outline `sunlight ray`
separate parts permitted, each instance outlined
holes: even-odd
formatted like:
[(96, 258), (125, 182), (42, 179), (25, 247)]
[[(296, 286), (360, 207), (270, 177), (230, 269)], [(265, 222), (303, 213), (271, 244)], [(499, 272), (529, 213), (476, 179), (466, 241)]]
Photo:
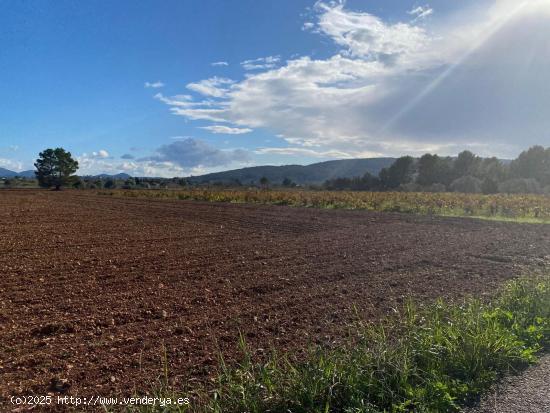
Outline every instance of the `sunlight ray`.
[(503, 26), (521, 11), (529, 2), (527, 1), (522, 1), (510, 11), (498, 19), (486, 33), (477, 40), (456, 62), (452, 64), (446, 69), (423, 89), (410, 101), (405, 105), (381, 127), (379, 134), (382, 135), (393, 127), (395, 123), (416, 106), (426, 97), (436, 89), (448, 78), (471, 56), (490, 40), (496, 34), (501, 30)]

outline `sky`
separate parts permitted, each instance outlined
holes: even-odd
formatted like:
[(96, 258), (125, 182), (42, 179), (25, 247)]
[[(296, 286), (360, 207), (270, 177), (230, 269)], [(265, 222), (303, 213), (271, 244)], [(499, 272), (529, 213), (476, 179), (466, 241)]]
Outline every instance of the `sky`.
[(550, 0), (434, 0), (427, 2), (388, 0), (196, 0), (132, 1), (0, 0), (0, 167), (18, 171), (31, 169), (40, 150), (63, 146), (80, 162), (80, 174), (125, 172), (135, 176), (185, 176), (256, 165), (306, 164), (332, 159), (430, 154), (455, 155), (466, 148), (482, 156), (514, 157), (529, 146), (550, 144)]

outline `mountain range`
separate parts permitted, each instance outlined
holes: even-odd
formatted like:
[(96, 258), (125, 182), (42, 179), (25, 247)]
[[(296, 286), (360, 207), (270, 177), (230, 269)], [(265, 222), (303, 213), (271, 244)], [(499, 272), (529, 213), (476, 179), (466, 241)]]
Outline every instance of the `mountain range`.
[(0, 168), (0, 177), (3, 178), (12, 178), (17, 177), (30, 178), (34, 178), (35, 176), (34, 170), (30, 170), (19, 172), (15, 172), (4, 168)]
[(351, 159), (327, 161), (308, 165), (258, 166), (207, 174), (199, 176), (193, 176), (186, 178), (192, 183), (234, 183), (238, 181), (245, 185), (251, 183), (257, 183), (262, 177), (266, 177), (271, 183), (281, 183), (286, 177), (297, 184), (321, 184), (330, 179), (344, 177), (348, 178), (362, 176), (367, 172), (376, 175), (384, 168), (390, 166), (395, 160), (395, 158), (367, 158), (363, 159)]
[[(265, 177), (272, 183), (280, 184), (286, 177), (296, 184), (321, 184), (330, 179), (342, 177), (348, 178), (365, 175), (366, 171), (376, 176), (381, 169), (390, 166), (396, 158), (366, 158), (364, 159), (351, 159), (327, 161), (308, 165), (256, 166), (196, 176), (186, 177), (189, 182), (198, 184), (217, 183), (231, 184), (239, 182), (245, 185), (251, 183), (258, 183), (261, 178)], [(0, 167), (0, 178), (12, 178), (17, 177), (34, 178), (34, 170), (15, 172)], [(124, 172), (115, 175), (103, 174), (91, 176), (85, 176), (85, 178), (114, 179), (122, 180), (132, 177)]]

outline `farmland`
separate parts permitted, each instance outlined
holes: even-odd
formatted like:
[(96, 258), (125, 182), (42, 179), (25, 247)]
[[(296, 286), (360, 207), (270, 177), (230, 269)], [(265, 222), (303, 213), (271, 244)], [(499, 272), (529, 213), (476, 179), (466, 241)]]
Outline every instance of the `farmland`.
[(550, 196), (536, 195), (518, 195), (498, 194), (492, 195), (449, 193), (370, 192), (366, 191), (334, 191), (290, 190), (226, 189), (207, 188), (205, 189), (170, 190), (107, 190), (97, 191), (101, 195), (137, 198), (172, 199), (238, 203), (251, 203), (334, 209), (355, 209), (383, 212), (394, 212), (431, 215), (473, 217), (493, 220), (544, 223), (550, 222)]
[[(0, 192), (0, 352), (1, 394), (43, 394), (54, 380), (66, 382), (74, 394), (126, 395), (155, 388), (165, 360), (171, 386), (203, 382), (215, 372), (219, 350), (229, 362), (236, 359), (239, 333), (244, 335), (255, 357), (264, 358), (270, 347), (298, 354), (310, 344), (338, 345), (345, 337), (347, 324), (358, 318), (376, 321), (412, 297), (423, 302), (445, 297), (452, 301), (471, 294), (489, 297), (503, 282), (526, 272), (543, 271), (550, 263), (550, 233), (547, 226), (419, 215), (333, 209), (293, 208), (286, 206), (188, 201), (176, 191), (159, 199), (101, 195), (88, 191), (45, 191), (13, 190)], [(530, 197), (525, 197), (524, 215), (536, 214)], [(295, 193), (315, 203), (316, 195)], [(544, 205), (536, 219), (548, 213)]]

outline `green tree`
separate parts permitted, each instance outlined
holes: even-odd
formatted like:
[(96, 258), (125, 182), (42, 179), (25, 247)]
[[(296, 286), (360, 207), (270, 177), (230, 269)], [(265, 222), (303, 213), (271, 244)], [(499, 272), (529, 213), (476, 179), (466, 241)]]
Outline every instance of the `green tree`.
[(263, 176), (260, 180), (260, 184), (262, 187), (263, 188), (267, 189), (268, 185), (269, 185), (269, 181), (267, 177)]
[(382, 169), (379, 175), (380, 180), (383, 187), (389, 189), (394, 189), (403, 184), (411, 183), (414, 170), (414, 164), (415, 162), (413, 158), (409, 156), (399, 157), (389, 168)]
[(437, 155), (425, 154), (418, 161), (417, 167), (418, 171), (417, 183), (423, 186), (429, 186), (437, 183), (445, 185), (449, 184), (451, 180), (452, 170), (452, 162), (451, 158), (442, 158)]
[(489, 177), (486, 177), (483, 181), (481, 187), (482, 192), (485, 194), (494, 194), (498, 193), (499, 190), (497, 181)]
[(39, 157), (36, 161), (34, 165), (36, 168), (35, 174), (41, 187), (49, 188), (53, 187), (57, 190), (61, 189), (61, 187), (71, 184), (76, 178), (74, 175), (78, 168), (78, 162), (72, 158), (71, 153), (66, 151), (62, 148), (57, 148), (55, 149), (47, 149), (39, 153)]
[(478, 157), (470, 151), (462, 151), (458, 156), (453, 165), (453, 174), (455, 179), (467, 176), (476, 176), (482, 159)]
[(490, 158), (486, 158), (482, 160), (480, 165), (478, 169), (478, 173), (477, 177), (481, 179), (488, 179), (497, 183), (506, 180), (507, 174), (508, 172), (506, 167), (500, 160), (495, 157)]
[(541, 146), (533, 146), (519, 155), (517, 159), (512, 162), (510, 166), (512, 178), (536, 179), (540, 184), (545, 185), (550, 184), (550, 148), (545, 149)]
[(482, 193), (482, 183), (479, 179), (469, 175), (465, 176), (462, 176), (451, 183), (450, 187), (453, 192), (470, 193)]
[(285, 177), (282, 182), (282, 186), (285, 187), (295, 187), (296, 185), (290, 178), (286, 177)]
[(109, 189), (114, 189), (116, 187), (116, 183), (114, 179), (110, 178), (109, 178), (105, 181), (104, 186), (104, 188)]

